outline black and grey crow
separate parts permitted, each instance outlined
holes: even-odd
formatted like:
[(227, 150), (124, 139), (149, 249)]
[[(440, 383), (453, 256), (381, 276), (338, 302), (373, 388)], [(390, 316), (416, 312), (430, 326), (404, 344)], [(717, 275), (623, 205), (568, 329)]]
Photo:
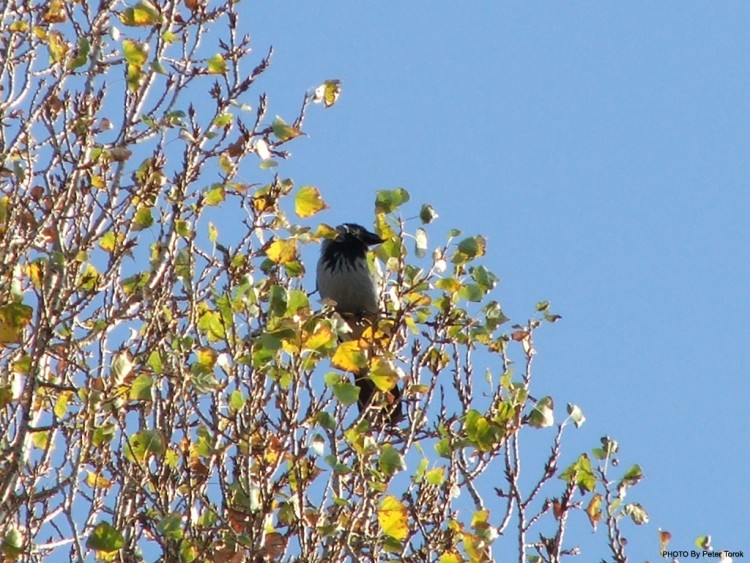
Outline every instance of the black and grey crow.
[[(376, 323), (379, 315), (377, 283), (367, 264), (367, 254), (369, 247), (384, 242), (382, 238), (357, 224), (345, 223), (337, 227), (335, 236), (322, 242), (321, 254), (317, 267), (317, 285), (321, 298), (335, 303), (334, 307), (350, 325), (366, 323)], [(360, 390), (358, 404), (360, 412), (366, 409), (378, 389), (367, 374), (367, 370), (363, 370), (356, 378), (356, 383)], [(400, 401), (401, 390), (396, 385), (390, 392), (393, 403), (388, 409), (388, 418), (392, 424), (398, 422), (402, 416)]]

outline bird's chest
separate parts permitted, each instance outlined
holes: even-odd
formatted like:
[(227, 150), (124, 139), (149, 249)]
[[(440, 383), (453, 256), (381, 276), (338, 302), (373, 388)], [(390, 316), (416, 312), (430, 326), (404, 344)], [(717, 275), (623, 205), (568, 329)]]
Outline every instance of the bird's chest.
[(364, 312), (373, 313), (377, 312), (377, 299), (376, 284), (374, 279), (368, 270), (366, 261), (362, 260), (353, 263), (344, 261), (319, 269), (317, 283), (322, 298), (336, 301), (336, 309), (342, 312), (357, 313)]

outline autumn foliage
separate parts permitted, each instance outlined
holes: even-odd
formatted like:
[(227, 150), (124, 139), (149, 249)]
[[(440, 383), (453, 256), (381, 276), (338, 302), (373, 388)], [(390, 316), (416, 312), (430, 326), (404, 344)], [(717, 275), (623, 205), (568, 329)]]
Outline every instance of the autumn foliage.
[[(619, 445), (608, 437), (589, 454), (562, 455), (563, 436), (585, 421), (578, 406), (561, 407), (540, 391), (533, 375), (535, 331), (558, 320), (546, 302), (538, 303), (529, 321), (511, 325), (493, 294), (499, 279), (481, 263), (488, 243), (481, 235), (451, 231), (445, 240), (433, 242), (429, 233), (438, 213), (400, 188), (373, 192), (373, 226), (385, 241), (374, 253), (373, 266), (382, 276), (382, 319), (352, 340), (347, 323), (316, 299), (311, 273), (320, 240), (332, 231), (317, 215), (328, 207), (320, 188), (296, 183), (282, 173), (288, 145), (304, 134), (306, 113), (336, 106), (343, 84), (325, 77), (301, 97), (300, 113), (285, 119), (267, 114), (269, 100), (256, 84), (271, 59), (251, 53), (249, 37), (239, 33), (239, 3), (194, 1), (148, 3), (7, 0), (0, 13), (0, 536), (5, 560), (196, 561), (474, 561), (505, 560), (556, 561), (579, 550), (565, 533), (571, 517), (603, 529), (601, 546), (617, 561), (626, 561), (622, 526), (648, 520), (642, 506), (624, 501), (627, 490), (643, 476), (637, 464), (610, 478)], [(365, 365), (379, 390), (403, 385), (405, 418), (395, 429), (378, 419), (377, 405), (358, 418), (353, 374)], [(544, 464), (521, 468), (520, 443), (530, 437), (547, 442)]]

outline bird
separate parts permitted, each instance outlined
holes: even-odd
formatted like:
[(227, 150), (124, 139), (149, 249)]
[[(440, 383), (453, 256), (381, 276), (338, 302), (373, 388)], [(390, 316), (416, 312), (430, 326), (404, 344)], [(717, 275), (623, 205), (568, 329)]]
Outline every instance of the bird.
[[(355, 223), (345, 223), (336, 227), (334, 236), (323, 241), (317, 268), (316, 282), (321, 298), (333, 302), (333, 307), (348, 323), (355, 333), (363, 331), (353, 330), (359, 325), (377, 322), (379, 316), (378, 299), (378, 284), (368, 265), (367, 254), (369, 248), (385, 242), (380, 236)], [(359, 391), (358, 406), (360, 413), (367, 409), (378, 390), (365, 368), (354, 378)], [(392, 424), (397, 423), (402, 417), (400, 400), (401, 392), (397, 385), (389, 393), (390, 405), (384, 408), (387, 420)]]

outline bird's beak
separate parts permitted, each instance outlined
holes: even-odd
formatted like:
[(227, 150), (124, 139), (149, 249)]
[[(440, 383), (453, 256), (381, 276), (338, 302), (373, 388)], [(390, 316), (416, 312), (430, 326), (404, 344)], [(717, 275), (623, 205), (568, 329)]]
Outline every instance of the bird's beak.
[(376, 234), (368, 231), (364, 231), (362, 239), (368, 246), (380, 244), (386, 241), (380, 237)]

